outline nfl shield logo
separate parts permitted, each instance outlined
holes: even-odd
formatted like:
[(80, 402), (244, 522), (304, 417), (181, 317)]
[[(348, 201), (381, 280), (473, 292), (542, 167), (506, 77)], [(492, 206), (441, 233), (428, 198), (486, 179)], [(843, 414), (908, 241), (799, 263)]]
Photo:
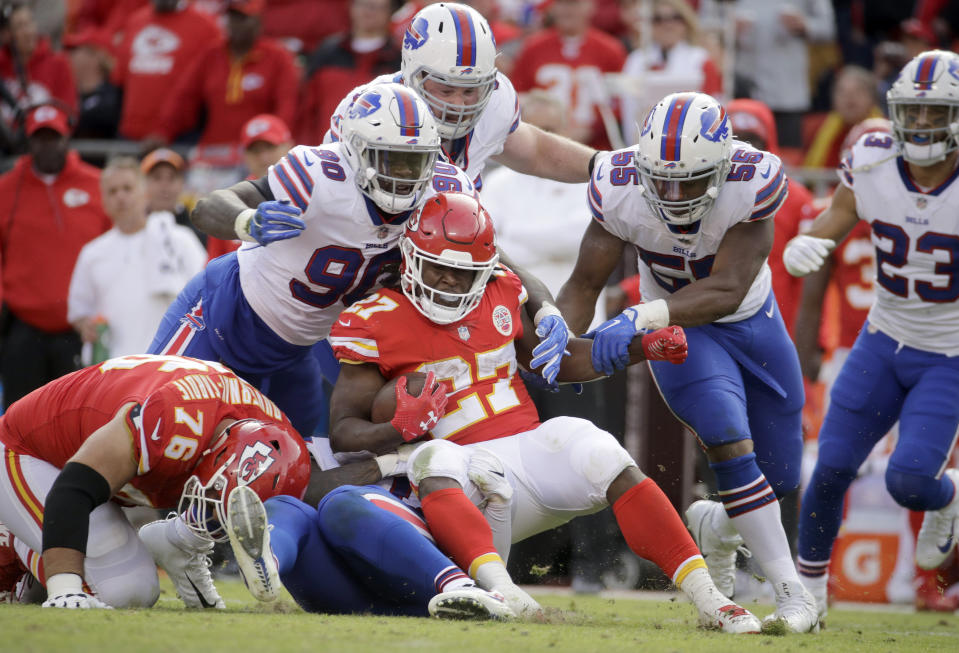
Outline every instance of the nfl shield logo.
[(385, 226), (381, 226), (377, 231), (376, 235), (378, 239), (382, 239), (386, 238), (389, 234), (389, 228)]
[(458, 329), (458, 334), (460, 338), (464, 341), (468, 341), (470, 334), (469, 329), (465, 326), (460, 326)]
[(924, 209), (927, 205), (927, 199), (924, 197), (917, 197), (916, 200), (917, 207), (920, 209)]

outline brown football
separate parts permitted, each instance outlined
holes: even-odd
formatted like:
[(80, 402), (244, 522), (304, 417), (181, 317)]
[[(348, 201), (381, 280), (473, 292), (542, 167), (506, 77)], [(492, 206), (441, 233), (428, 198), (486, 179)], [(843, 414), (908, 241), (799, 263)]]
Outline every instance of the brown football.
[(427, 374), (419, 372), (411, 372), (399, 376), (387, 382), (378, 392), (374, 399), (371, 411), (371, 421), (375, 423), (383, 423), (391, 421), (395, 414), (396, 405), (395, 386), (399, 378), (407, 377), (407, 393), (417, 397), (422, 391)]

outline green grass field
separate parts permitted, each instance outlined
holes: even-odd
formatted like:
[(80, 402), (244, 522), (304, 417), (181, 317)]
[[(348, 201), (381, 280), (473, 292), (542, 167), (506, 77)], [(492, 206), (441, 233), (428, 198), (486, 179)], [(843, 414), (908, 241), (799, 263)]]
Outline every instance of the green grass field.
[[(550, 612), (548, 623), (488, 623), (446, 622), (428, 619), (313, 615), (302, 612), (288, 598), (269, 605), (256, 604), (239, 581), (218, 580), (217, 584), (229, 607), (225, 613), (186, 611), (165, 578), (160, 602), (154, 609), (121, 611), (54, 611), (32, 606), (0, 605), (0, 651), (22, 653), (125, 651), (132, 653), (246, 652), (433, 651), (504, 653), (515, 651), (650, 651), (704, 653), (743, 653), (749, 651), (773, 651), (783, 653), (842, 652), (899, 653), (917, 651), (959, 652), (959, 616), (924, 613), (831, 609), (826, 630), (817, 635), (733, 636), (696, 629), (693, 607), (682, 599), (659, 601), (542, 594), (537, 596)], [(746, 605), (760, 617), (773, 609), (768, 605)]]

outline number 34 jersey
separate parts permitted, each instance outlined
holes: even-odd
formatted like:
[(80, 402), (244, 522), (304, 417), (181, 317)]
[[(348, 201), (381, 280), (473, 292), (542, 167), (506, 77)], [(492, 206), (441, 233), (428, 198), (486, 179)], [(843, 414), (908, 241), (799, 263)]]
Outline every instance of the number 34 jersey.
[[(257, 315), (277, 334), (292, 345), (309, 346), (326, 337), (339, 312), (368, 293), (388, 270), (387, 264), (398, 264), (400, 256), (396, 246), (411, 212), (392, 214), (383, 212), (359, 190), (354, 180), (355, 173), (342, 154), (338, 143), (315, 147), (298, 145), (269, 169), (267, 177), (275, 200), (287, 200), (301, 210), (305, 228), (298, 236), (263, 246), (248, 242), (238, 251), (239, 277), (244, 296)], [(472, 183), (460, 169), (438, 161), (434, 168), (433, 184), (424, 192), (427, 198), (439, 191), (475, 192)]]
[(0, 421), (0, 440), (10, 450), (43, 460), (61, 469), (91, 434), (111, 420), (125, 404), (135, 403), (126, 416), (132, 454), (137, 465), (136, 475), (116, 496), (132, 504), (161, 508), (176, 507), (182, 488), (206, 450), (212, 448), (215, 429), (223, 419), (255, 419), (278, 424), (296, 434), (286, 417), (274, 403), (222, 365), (178, 356), (132, 355), (113, 359), (72, 373), (45, 385), (13, 404)]
[(420, 313), (400, 291), (385, 289), (345, 310), (331, 331), (330, 343), (338, 359), (345, 363), (369, 363), (377, 365), (384, 378), (391, 379), (408, 372), (434, 372), (437, 379), (447, 385), (448, 402), (445, 415), (429, 433), (435, 438), (444, 438), (460, 444), (481, 442), (531, 430), (539, 424), (537, 412), (517, 372), (514, 340), (521, 337), (523, 329), (520, 312), (526, 300), (525, 289), (512, 271), (500, 270), (491, 279), (480, 304), (460, 321), (447, 325), (436, 325)]
[[(650, 209), (640, 190), (633, 149), (625, 149), (599, 155), (588, 189), (588, 204), (593, 217), (610, 233), (635, 247), (637, 251), (642, 297), (646, 302), (665, 297), (691, 282), (709, 276), (716, 253), (727, 231), (739, 223), (773, 219), (788, 194), (788, 181), (777, 156), (757, 150), (742, 142), (733, 141), (730, 170), (715, 202), (707, 214), (686, 233), (675, 231)], [(736, 322), (750, 317), (763, 306), (771, 287), (771, 271), (765, 262), (737, 310), (717, 322)]]
[(853, 147), (842, 165), (840, 176), (842, 183), (854, 192), (859, 218), (870, 224), (872, 241), (876, 251), (876, 298), (868, 317), (870, 323), (897, 341), (913, 348), (952, 356), (959, 355), (959, 214), (959, 170), (953, 172), (945, 182), (936, 188), (924, 191), (915, 184), (902, 157), (896, 156), (892, 137), (884, 134), (865, 134)]

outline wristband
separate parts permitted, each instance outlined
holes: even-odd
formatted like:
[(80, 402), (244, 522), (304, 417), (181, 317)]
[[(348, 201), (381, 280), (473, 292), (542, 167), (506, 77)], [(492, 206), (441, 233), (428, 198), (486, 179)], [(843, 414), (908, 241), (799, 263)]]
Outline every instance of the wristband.
[(83, 580), (80, 575), (73, 573), (58, 573), (46, 579), (46, 587), (48, 596), (51, 597), (73, 594), (83, 594)]
[(595, 161), (601, 151), (596, 151), (591, 157), (588, 163), (588, 177), (592, 177), (593, 172), (595, 165)]
[(550, 315), (554, 315), (560, 317), (562, 320), (562, 315), (558, 308), (548, 301), (544, 301), (541, 306), (537, 311), (533, 318), (534, 326), (538, 326), (541, 320)]
[(239, 239), (246, 242), (256, 242), (255, 238), (250, 235), (249, 226), (255, 215), (257, 209), (247, 208), (242, 211), (236, 216), (234, 224), (234, 231)]
[(653, 330), (664, 328), (669, 325), (669, 313), (668, 306), (665, 299), (659, 299), (643, 304), (638, 304), (631, 307), (638, 315), (642, 315), (647, 319), (642, 329)]
[(379, 467), (381, 477), (385, 479), (390, 476), (396, 468), (399, 461), (399, 455), (396, 453), (389, 453), (378, 456), (374, 459)]

